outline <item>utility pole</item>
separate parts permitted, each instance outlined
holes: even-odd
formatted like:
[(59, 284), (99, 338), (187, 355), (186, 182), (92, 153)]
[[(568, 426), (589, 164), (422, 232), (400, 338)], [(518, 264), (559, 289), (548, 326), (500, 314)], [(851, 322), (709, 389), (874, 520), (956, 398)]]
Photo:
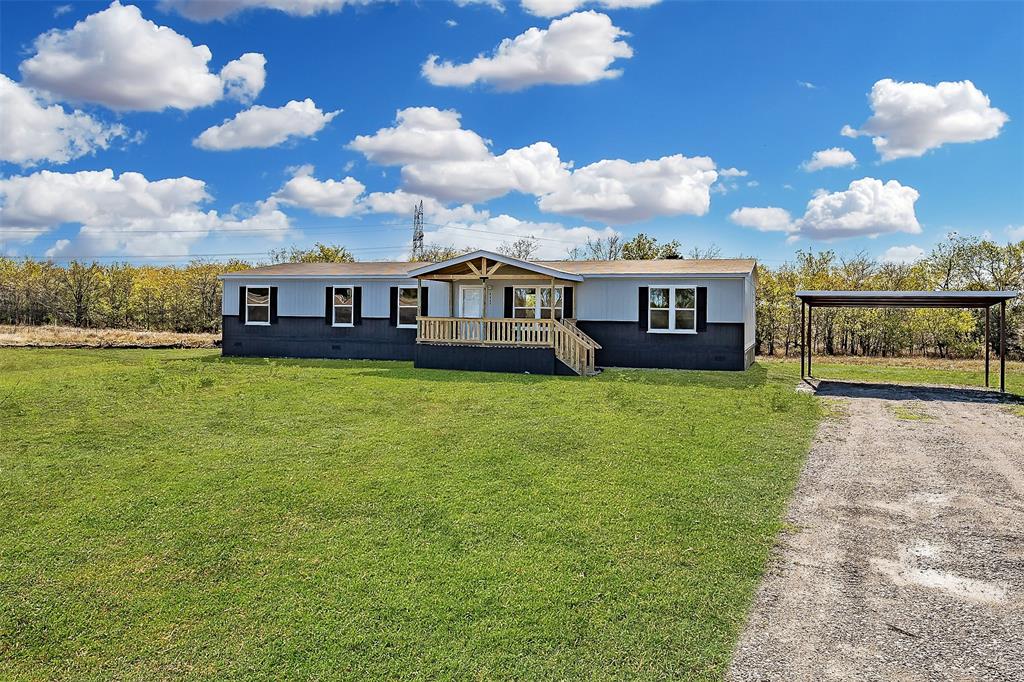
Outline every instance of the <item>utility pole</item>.
[(413, 233), (411, 258), (414, 262), (422, 259), (424, 251), (424, 243), (423, 218), (424, 214), (423, 203), (421, 199), (418, 204), (414, 206), (413, 223)]

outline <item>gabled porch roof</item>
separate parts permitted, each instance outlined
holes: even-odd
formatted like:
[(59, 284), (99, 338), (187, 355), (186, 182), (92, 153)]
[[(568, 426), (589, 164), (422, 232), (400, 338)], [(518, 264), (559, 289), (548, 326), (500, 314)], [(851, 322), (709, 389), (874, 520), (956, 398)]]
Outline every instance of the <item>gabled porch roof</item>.
[(519, 259), (484, 250), (479, 250), (441, 262), (430, 264), (410, 270), (408, 276), (417, 278), (446, 280), (469, 279), (523, 279), (539, 276), (567, 281), (580, 282), (585, 278), (581, 275), (538, 263)]

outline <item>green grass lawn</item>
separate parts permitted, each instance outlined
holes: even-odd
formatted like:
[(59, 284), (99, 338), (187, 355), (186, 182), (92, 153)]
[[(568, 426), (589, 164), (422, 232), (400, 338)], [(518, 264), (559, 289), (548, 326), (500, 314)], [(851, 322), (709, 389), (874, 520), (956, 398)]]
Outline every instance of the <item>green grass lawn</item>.
[[(930, 384), (975, 387), (984, 387), (984, 372), (982, 363), (978, 361), (956, 361), (905, 359), (870, 359), (856, 358), (848, 360), (832, 357), (825, 357), (819, 360), (816, 356), (813, 361), (813, 374), (816, 379), (828, 379), (882, 383), (913, 384)], [(1006, 391), (1024, 396), (1024, 362), (1006, 362)], [(798, 359), (759, 359), (760, 363), (768, 367), (770, 372), (783, 371), (799, 376), (800, 364)], [(990, 366), (990, 388), (999, 389), (999, 368), (998, 359), (994, 359)]]
[(317, 678), (719, 678), (724, 671), (820, 412), (812, 397), (795, 393), (793, 365), (777, 363), (740, 373), (611, 371), (590, 379), (413, 370), (408, 363), (220, 359), (216, 351), (155, 351), (2, 349), (0, 361), (0, 679)]

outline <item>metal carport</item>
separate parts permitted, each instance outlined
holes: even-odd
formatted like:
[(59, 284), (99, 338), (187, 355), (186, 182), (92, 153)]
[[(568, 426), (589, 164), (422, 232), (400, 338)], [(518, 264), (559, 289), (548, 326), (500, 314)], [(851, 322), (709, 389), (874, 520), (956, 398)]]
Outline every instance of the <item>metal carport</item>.
[[(895, 308), (956, 308), (985, 309), (985, 386), (989, 387), (990, 343), (990, 311), (992, 306), (999, 304), (1000, 391), (1005, 392), (1005, 329), (1006, 302), (1018, 296), (1018, 291), (838, 291), (800, 290), (795, 293), (801, 301), (801, 378), (811, 377), (811, 346), (809, 342), (811, 337), (813, 308), (820, 307)], [(805, 352), (806, 356), (806, 374), (805, 369)]]

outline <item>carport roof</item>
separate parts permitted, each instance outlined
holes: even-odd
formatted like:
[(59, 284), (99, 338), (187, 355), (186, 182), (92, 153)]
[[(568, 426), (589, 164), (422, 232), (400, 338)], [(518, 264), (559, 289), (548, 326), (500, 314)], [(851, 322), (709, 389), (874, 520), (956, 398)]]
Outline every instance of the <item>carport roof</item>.
[(804, 302), (812, 306), (827, 307), (896, 307), (919, 308), (983, 308), (1013, 299), (1018, 295), (1018, 291), (840, 291), (802, 290), (796, 292), (796, 296)]

